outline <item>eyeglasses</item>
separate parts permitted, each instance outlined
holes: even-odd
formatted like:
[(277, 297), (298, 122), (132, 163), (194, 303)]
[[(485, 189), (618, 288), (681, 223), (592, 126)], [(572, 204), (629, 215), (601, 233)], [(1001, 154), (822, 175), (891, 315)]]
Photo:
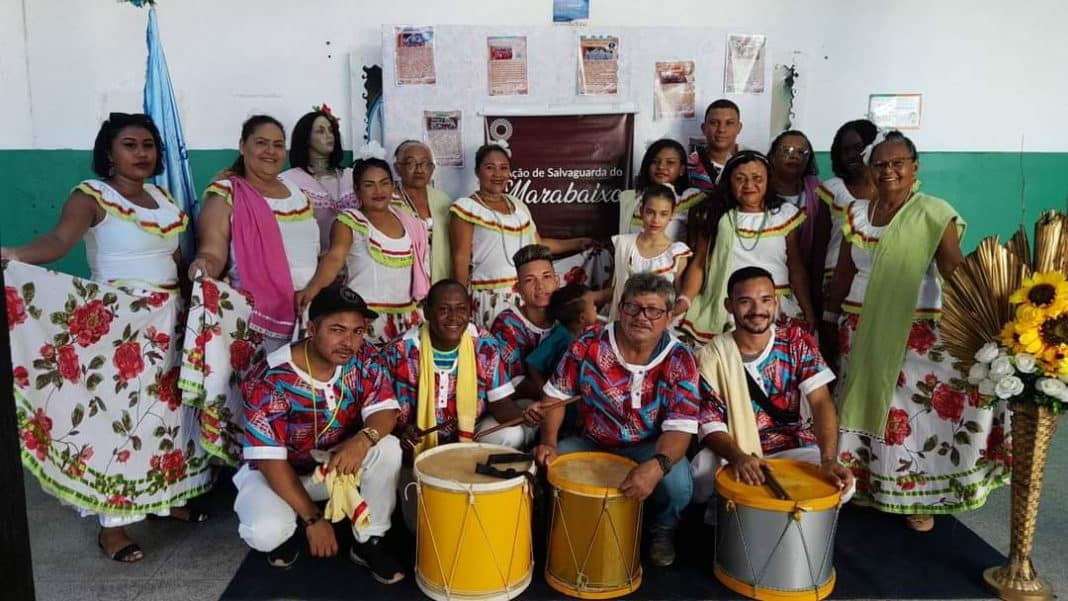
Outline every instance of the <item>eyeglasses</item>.
[(425, 161), (421, 161), (417, 162), (413, 161), (405, 161), (398, 164), (406, 170), (412, 171), (421, 170), (430, 170), (434, 166), (434, 162)]
[(652, 321), (658, 320), (666, 314), (667, 310), (662, 308), (651, 306), (642, 306), (629, 301), (621, 303), (621, 311), (625, 314), (633, 317), (642, 314), (648, 319)]
[(914, 161), (915, 159), (911, 157), (901, 157), (888, 160), (871, 163), (871, 168), (878, 172), (882, 171), (889, 167), (894, 171), (900, 171), (908, 164)]
[(811, 150), (806, 147), (782, 146), (777, 149), (778, 153), (784, 156), (796, 155), (802, 157), (806, 157), (811, 154)]

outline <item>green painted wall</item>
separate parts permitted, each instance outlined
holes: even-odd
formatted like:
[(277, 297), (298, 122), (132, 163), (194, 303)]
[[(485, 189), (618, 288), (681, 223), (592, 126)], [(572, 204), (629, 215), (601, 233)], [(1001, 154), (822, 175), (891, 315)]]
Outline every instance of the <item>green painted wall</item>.
[[(920, 177), (926, 192), (944, 198), (954, 205), (970, 224), (963, 246), (969, 251), (985, 236), (998, 233), (1005, 240), (1023, 223), (1029, 228), (1041, 211), (1049, 209), (1068, 210), (1068, 153), (1032, 153), (1021, 155), (1014, 153), (921, 153)], [(49, 229), (57, 218), (67, 194), (76, 183), (91, 176), (89, 151), (79, 150), (0, 150), (0, 171), (7, 186), (0, 196), (0, 244), (16, 247)], [(205, 187), (213, 175), (231, 162), (236, 150), (194, 150), (189, 153), (197, 189)], [(83, 246), (79, 246), (53, 267), (61, 271), (81, 275), (88, 275)], [(830, 175), (827, 153), (817, 153), (823, 177)]]

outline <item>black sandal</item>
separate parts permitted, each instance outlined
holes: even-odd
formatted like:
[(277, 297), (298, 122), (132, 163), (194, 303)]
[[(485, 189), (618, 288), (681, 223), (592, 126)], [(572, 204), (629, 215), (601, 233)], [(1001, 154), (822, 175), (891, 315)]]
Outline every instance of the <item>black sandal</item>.
[(112, 554), (108, 554), (100, 538), (98, 536), (98, 545), (101, 550), (109, 559), (121, 563), (136, 563), (144, 558), (144, 554), (138, 543), (131, 543), (123, 547)]

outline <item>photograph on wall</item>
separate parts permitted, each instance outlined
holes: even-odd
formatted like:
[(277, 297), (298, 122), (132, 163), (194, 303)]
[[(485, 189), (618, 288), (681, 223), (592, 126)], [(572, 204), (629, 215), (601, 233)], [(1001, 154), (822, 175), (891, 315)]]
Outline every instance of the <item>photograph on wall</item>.
[(869, 98), (868, 116), (881, 129), (919, 129), (922, 113), (922, 94), (871, 94)]
[(395, 51), (396, 85), (427, 85), (436, 83), (434, 50), (433, 27), (400, 27), (395, 29)]
[(461, 111), (424, 111), (423, 125), (424, 129), (424, 140), (430, 147), (436, 166), (462, 167), (464, 163), (464, 154), (462, 138), (462, 116)]
[(588, 23), (589, 17), (589, 8), (590, 0), (553, 0), (553, 22), (577, 25), (584, 25)]
[(528, 95), (527, 41), (525, 36), (501, 36), (487, 38), (489, 92), (489, 96), (520, 95)]
[(619, 77), (619, 38), (615, 36), (581, 36), (579, 40), (579, 73), (577, 94), (582, 95), (613, 95), (618, 93)]
[(693, 118), (695, 114), (695, 66), (694, 61), (667, 61), (655, 63), (655, 75), (654, 120), (678, 118)]
[(757, 35), (730, 34), (727, 40), (726, 63), (724, 73), (724, 93), (763, 94), (765, 89), (766, 35)]

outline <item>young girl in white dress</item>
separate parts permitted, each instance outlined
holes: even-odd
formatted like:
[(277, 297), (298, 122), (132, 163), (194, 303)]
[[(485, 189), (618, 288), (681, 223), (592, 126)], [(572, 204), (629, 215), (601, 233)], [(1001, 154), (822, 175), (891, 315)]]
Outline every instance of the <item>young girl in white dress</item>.
[(663, 185), (669, 187), (675, 200), (675, 210), (672, 218), (666, 227), (665, 233), (670, 240), (687, 242), (687, 220), (689, 211), (706, 197), (705, 193), (696, 188), (690, 186), (687, 171), (687, 156), (684, 148), (679, 142), (667, 138), (658, 140), (651, 144), (644, 154), (635, 183), (635, 189), (623, 191), (620, 196), (620, 220), (619, 233), (624, 234), (639, 234), (644, 228), (641, 212), (641, 199), (646, 189), (653, 185)]

